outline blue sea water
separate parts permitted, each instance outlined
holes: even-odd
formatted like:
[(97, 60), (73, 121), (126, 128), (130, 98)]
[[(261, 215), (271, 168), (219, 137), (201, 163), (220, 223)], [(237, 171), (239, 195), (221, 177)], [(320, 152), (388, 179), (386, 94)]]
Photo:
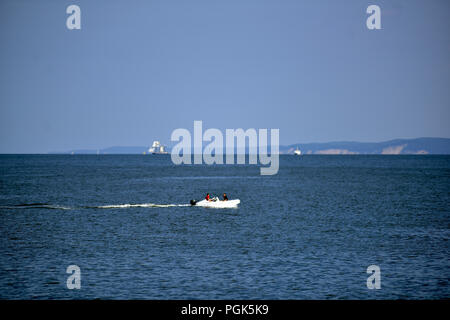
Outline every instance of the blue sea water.
[[(433, 299), (450, 298), (449, 228), (450, 224), (450, 156), (281, 156), (279, 174), (272, 176), (261, 176), (257, 165), (173, 165), (169, 156), (115, 155), (0, 155), (0, 298), (5, 299)], [(208, 209), (188, 206), (189, 199), (202, 199), (206, 192), (216, 195), (226, 192), (230, 199), (241, 199), (239, 209)], [(81, 289), (68, 290), (66, 267), (77, 264), (81, 270)], [(369, 290), (366, 285), (369, 265), (379, 265), (381, 272), (381, 290)]]

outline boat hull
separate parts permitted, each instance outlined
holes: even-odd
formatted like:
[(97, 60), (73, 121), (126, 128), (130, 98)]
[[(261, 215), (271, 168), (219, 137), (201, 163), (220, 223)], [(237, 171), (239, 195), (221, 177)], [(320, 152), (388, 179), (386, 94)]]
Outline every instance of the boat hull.
[(215, 201), (210, 201), (204, 200), (197, 202), (195, 202), (194, 206), (202, 207), (217, 208), (237, 208), (240, 202), (239, 198), (234, 200), (222, 201), (219, 200)]

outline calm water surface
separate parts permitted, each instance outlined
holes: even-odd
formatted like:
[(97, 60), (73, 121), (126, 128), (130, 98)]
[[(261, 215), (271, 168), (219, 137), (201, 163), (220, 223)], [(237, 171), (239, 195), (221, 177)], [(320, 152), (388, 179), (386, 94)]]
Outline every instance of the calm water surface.
[[(0, 299), (345, 299), (423, 299), (450, 298), (449, 280), (450, 192), (450, 156), (281, 156), (279, 173), (274, 176), (260, 176), (258, 166), (174, 166), (169, 156), (109, 155), (66, 156), (62, 155), (0, 155)], [(230, 199), (241, 198), (239, 209), (207, 209), (187, 206), (189, 199), (201, 199), (207, 191), (217, 196), (226, 191)], [(68, 290), (66, 268), (73, 263), (81, 268), (81, 290)], [(368, 290), (366, 268), (373, 264), (381, 267), (381, 290)]]

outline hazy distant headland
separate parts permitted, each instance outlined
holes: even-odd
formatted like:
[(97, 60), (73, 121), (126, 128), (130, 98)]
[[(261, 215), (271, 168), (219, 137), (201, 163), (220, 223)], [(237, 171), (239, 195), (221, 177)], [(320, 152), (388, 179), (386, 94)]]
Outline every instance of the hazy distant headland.
[(383, 154), (387, 155), (406, 154), (450, 154), (450, 139), (444, 138), (418, 138), (414, 139), (398, 139), (381, 142), (370, 143), (366, 142), (338, 142), (295, 144), (293, 145), (280, 147), (280, 152), (287, 154), (292, 154), (297, 147), (305, 154)]
[[(355, 154), (383, 154), (387, 155), (404, 154), (450, 154), (450, 139), (446, 138), (418, 138), (414, 139), (398, 139), (381, 142), (376, 142), (372, 143), (366, 142), (337, 142), (315, 143), (301, 143), (284, 146), (280, 146), (280, 154), (293, 154), (297, 147), (301, 150), (302, 154), (348, 155)], [(131, 147), (123, 146), (116, 146), (103, 149), (90, 149), (72, 150), (65, 152), (49, 152), (52, 154), (144, 154), (148, 154), (149, 146), (135, 146)]]

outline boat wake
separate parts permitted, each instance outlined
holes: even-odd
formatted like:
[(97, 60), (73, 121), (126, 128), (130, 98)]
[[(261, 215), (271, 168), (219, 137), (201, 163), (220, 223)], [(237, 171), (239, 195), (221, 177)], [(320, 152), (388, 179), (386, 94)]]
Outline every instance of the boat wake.
[(119, 208), (117, 209), (124, 208), (133, 208), (137, 207), (150, 208), (155, 207), (155, 208), (176, 207), (183, 207), (190, 206), (190, 204), (159, 204), (149, 203), (145, 203), (143, 204), (129, 204), (109, 205), (91, 207), (88, 208), (104, 209), (110, 209)]
[(110, 205), (90, 206), (83, 206), (71, 207), (58, 205), (54, 205), (45, 203), (27, 203), (25, 204), (10, 205), (0, 206), (0, 209), (54, 209), (65, 210), (88, 209), (115, 209), (138, 208), (138, 207), (145, 208), (156, 208), (179, 207), (183, 207), (192, 206), (189, 204), (157, 204), (153, 203), (133, 204), (114, 204)]
[(29, 204), (22, 204), (12, 205), (0, 206), (0, 209), (37, 209), (53, 209), (68, 210), (72, 209), (72, 208), (64, 206), (48, 204), (46, 203), (31, 203)]

